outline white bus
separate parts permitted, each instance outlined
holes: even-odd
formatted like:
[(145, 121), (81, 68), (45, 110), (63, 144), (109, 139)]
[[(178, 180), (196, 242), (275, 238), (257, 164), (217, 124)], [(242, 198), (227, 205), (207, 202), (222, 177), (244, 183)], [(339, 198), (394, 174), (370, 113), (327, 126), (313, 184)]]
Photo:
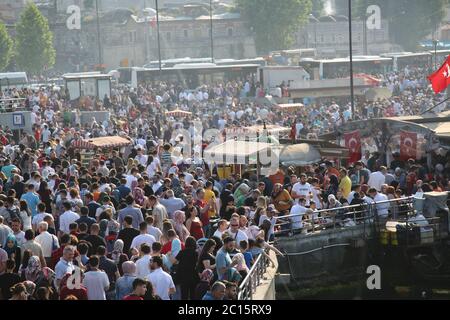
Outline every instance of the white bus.
[[(317, 59), (307, 58), (301, 59), (299, 65), (305, 69), (310, 75), (313, 80), (331, 79), (342, 78), (346, 78), (350, 76), (350, 57), (345, 58), (325, 59)], [(353, 56), (353, 70), (354, 74), (360, 73), (373, 74), (383, 74), (390, 71), (392, 68), (392, 58), (381, 57), (377, 56)]]
[(381, 57), (391, 58), (392, 60), (393, 71), (399, 71), (403, 70), (406, 66), (415, 67), (423, 67), (427, 68), (431, 65), (432, 61), (432, 54), (429, 52), (419, 52), (415, 53), (409, 52), (398, 52), (394, 53), (389, 53), (381, 54)]
[(27, 85), (28, 85), (28, 80), (26, 72), (8, 72), (6, 73), (0, 73), (0, 89), (17, 87), (15, 88), (21, 88)]

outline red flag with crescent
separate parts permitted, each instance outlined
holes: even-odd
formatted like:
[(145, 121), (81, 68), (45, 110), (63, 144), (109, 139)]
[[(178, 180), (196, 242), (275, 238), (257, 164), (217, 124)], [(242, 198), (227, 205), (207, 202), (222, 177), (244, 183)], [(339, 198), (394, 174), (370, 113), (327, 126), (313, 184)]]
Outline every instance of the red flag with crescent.
[(417, 133), (404, 131), (401, 131), (400, 136), (400, 153), (401, 159), (405, 161), (411, 158), (416, 160), (417, 154)]
[(359, 130), (347, 133), (344, 134), (345, 143), (345, 147), (349, 149), (350, 152), (349, 157), (349, 164), (355, 163), (356, 162), (360, 160), (362, 155), (361, 152), (361, 141), (360, 134)]

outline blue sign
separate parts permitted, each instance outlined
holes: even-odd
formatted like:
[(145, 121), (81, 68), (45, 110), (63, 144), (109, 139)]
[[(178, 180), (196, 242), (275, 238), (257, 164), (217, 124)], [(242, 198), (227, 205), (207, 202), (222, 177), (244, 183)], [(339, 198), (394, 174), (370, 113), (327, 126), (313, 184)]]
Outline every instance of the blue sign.
[(25, 122), (24, 115), (21, 113), (13, 113), (13, 126), (18, 127), (25, 127)]

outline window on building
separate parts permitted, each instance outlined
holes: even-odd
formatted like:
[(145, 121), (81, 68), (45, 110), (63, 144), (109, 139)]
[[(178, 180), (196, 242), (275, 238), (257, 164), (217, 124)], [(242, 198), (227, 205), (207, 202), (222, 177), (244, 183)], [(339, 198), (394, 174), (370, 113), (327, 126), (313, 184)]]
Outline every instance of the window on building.
[(227, 31), (229, 37), (232, 37), (233, 35), (233, 28), (228, 28)]
[(187, 38), (188, 36), (188, 30), (185, 29), (183, 32), (184, 32), (184, 37)]
[(167, 40), (171, 40), (171, 32), (167, 32), (166, 34), (166, 38)]
[(320, 35), (319, 40), (319, 42), (323, 43), (324, 41), (324, 36), (322, 35)]

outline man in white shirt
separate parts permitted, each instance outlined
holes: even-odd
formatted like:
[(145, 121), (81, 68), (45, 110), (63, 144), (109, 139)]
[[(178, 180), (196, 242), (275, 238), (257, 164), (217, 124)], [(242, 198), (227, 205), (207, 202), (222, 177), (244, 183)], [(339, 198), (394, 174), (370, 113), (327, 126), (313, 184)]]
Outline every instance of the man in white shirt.
[(147, 233), (155, 238), (156, 241), (159, 241), (162, 234), (161, 230), (153, 225), (154, 224), (154, 220), (153, 216), (147, 216), (145, 220), (147, 224)]
[(151, 282), (154, 288), (155, 294), (159, 296), (163, 300), (170, 300), (170, 295), (175, 294), (176, 290), (172, 277), (167, 273), (162, 270), (163, 261), (160, 256), (153, 257), (150, 266), (152, 272), (147, 275), (146, 279)]
[(356, 193), (358, 193), (358, 195), (361, 191), (361, 185), (357, 184), (352, 187), (352, 191), (350, 192), (348, 197), (347, 198), (348, 203), (350, 204), (352, 202), (354, 198)]
[(141, 165), (145, 166), (147, 165), (148, 157), (148, 156), (143, 154), (143, 150), (141, 146), (138, 146), (137, 150), (137, 154), (135, 158), (135, 160), (138, 160)]
[(290, 217), (291, 223), (291, 228), (294, 229), (299, 229), (303, 228), (303, 224), (302, 219), (304, 214), (306, 213), (307, 209), (305, 206), (305, 202), (306, 203), (304, 199), (300, 199), (299, 203), (296, 204), (291, 208), (290, 213), (291, 219)]
[(369, 187), (374, 188), (378, 191), (381, 191), (381, 188), (384, 183), (385, 185), (385, 174), (387, 171), (386, 167), (382, 166), (381, 166), (379, 171), (374, 172), (370, 174), (369, 180), (368, 183)]
[(309, 204), (310, 199), (310, 195), (312, 192), (312, 188), (310, 184), (306, 182), (307, 178), (305, 174), (301, 174), (300, 179), (300, 181), (294, 184), (292, 188), (291, 195), (297, 205), (299, 203), (299, 199), (305, 199), (306, 201), (306, 206), (310, 205)]
[(51, 265), (51, 260), (52, 252), (60, 247), (59, 244), (58, 238), (54, 235), (50, 234), (47, 230), (48, 230), (48, 226), (47, 222), (43, 221), (39, 223), (39, 234), (40, 235), (36, 236), (35, 241), (41, 245), (42, 250), (44, 258), (46, 261), (47, 265)]
[[(150, 246), (151, 248), (152, 244), (157, 240), (152, 235), (148, 234), (147, 233), (147, 222), (144, 221), (139, 224), (140, 234), (133, 239), (131, 246), (131, 248), (135, 248), (139, 250), (142, 244), (146, 244)], [(147, 273), (143, 274), (146, 275)]]
[(45, 143), (49, 141), (51, 136), (51, 131), (49, 130), (47, 125), (45, 123), (44, 128), (42, 132), (42, 141)]
[(65, 211), (60, 217), (60, 231), (59, 229), (60, 235), (61, 235), (65, 233), (68, 234), (70, 233), (70, 229), (69, 227), (71, 223), (73, 223), (81, 217), (76, 213), (71, 210), (72, 208), (72, 204), (68, 201), (63, 204)]
[[(377, 213), (378, 217), (385, 218), (387, 218), (389, 214), (390, 203), (386, 201), (388, 200), (387, 196), (379, 192), (374, 188), (370, 188), (368, 191), (369, 196), (371, 197), (376, 204)], [(384, 203), (379, 203), (382, 202)]]
[(39, 203), (37, 206), (37, 212), (38, 212), (32, 219), (32, 228), (34, 231), (38, 230), (38, 225), (43, 221), (46, 216), (51, 216), (51, 215), (45, 212), (46, 208), (46, 205), (43, 203)]
[(149, 274), (150, 268), (150, 263), (152, 259), (151, 252), (151, 248), (148, 244), (143, 244), (142, 247), (138, 248), (141, 252), (142, 253), (142, 257), (137, 260), (136, 263), (136, 276), (143, 279)]
[(137, 176), (139, 172), (136, 168), (132, 168), (131, 170), (131, 174), (130, 175), (126, 175), (126, 179), (127, 181), (126, 186), (131, 189), (132, 189), (133, 182), (136, 182), (137, 184)]
[(243, 231), (238, 228), (240, 228), (239, 221), (237, 218), (232, 218), (230, 221), (230, 226), (228, 230), (226, 231), (230, 237), (234, 239), (238, 248), (241, 241), (245, 241), (248, 242), (248, 238), (247, 234)]
[(84, 274), (83, 284), (87, 290), (88, 300), (106, 300), (106, 292), (109, 288), (110, 284), (108, 277), (106, 273), (98, 269), (99, 265), (99, 260), (98, 256), (91, 256), (89, 260), (90, 271)]

